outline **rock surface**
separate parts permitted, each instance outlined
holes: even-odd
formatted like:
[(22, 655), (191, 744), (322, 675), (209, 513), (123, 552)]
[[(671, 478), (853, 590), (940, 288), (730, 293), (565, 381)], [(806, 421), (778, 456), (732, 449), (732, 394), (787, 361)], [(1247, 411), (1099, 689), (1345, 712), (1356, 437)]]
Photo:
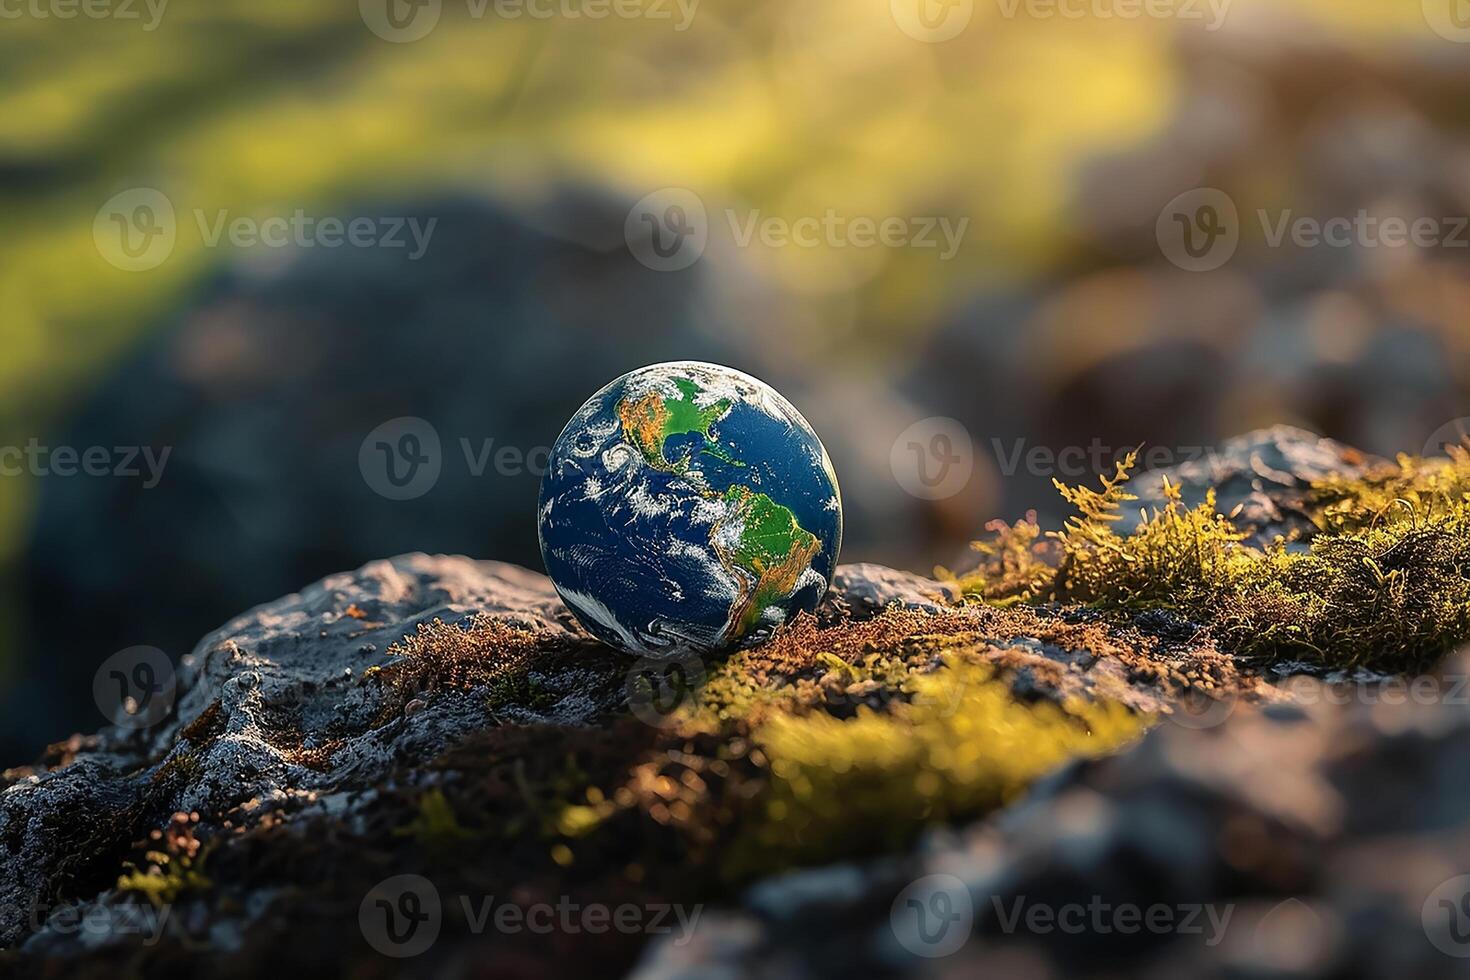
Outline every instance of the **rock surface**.
[(958, 600), (958, 591), (953, 585), (870, 563), (839, 566), (834, 574), (832, 588), (826, 599), (826, 607), (819, 613), (824, 617), (839, 619), (846, 617), (861, 619), (869, 618), (886, 608), (896, 606), (905, 609), (934, 612)]
[[(871, 564), (839, 567), (824, 607), (760, 649), (742, 652), (745, 687), (722, 680), (723, 711), (816, 713), (859, 722), (914, 694), (907, 683), (965, 663), (992, 671), (1015, 702), (1055, 711), (1105, 702), (1156, 727), (1130, 751), (1053, 771), (1019, 801), (891, 845), (734, 876), (719, 859), (730, 829), (762, 817), (751, 805), (772, 770), (749, 740), (669, 727), (665, 669), (715, 672), (717, 663), (660, 665), (656, 671), (597, 644), (578, 627), (543, 576), (506, 563), (414, 554), (367, 564), (241, 615), (203, 639), (179, 667), (172, 711), (150, 728), (115, 727), (53, 745), (38, 765), (6, 771), (0, 784), (0, 964), (25, 972), (94, 976), (297, 971), (331, 976), (470, 975), (485, 961), (507, 975), (617, 974), (636, 966), (643, 976), (920, 974), (933, 962), (957, 974), (1318, 976), (1454, 974), (1460, 896), (1453, 881), (1470, 866), (1470, 808), (1460, 757), (1470, 731), (1469, 652), (1407, 688), (1361, 673), (1297, 679), (1238, 664), (1164, 608), (1112, 623), (1085, 608), (1004, 611), (960, 600), (953, 585)], [(1305, 434), (1277, 429), (1230, 443), (1214, 468), (1174, 471), (1189, 497), (1218, 478), (1225, 507), (1238, 497), (1258, 533), (1285, 526), (1309, 479), (1372, 462)], [(476, 901), (495, 897), (518, 906), (674, 909), (686, 919), (673, 936), (654, 929), (490, 928)], [(415, 960), (372, 917), (384, 890), (408, 875), (434, 907), (435, 941)], [(1111, 909), (1164, 905), (1191, 927), (1061, 929), (1045, 917), (1082, 902)], [(928, 928), (943, 921), (964, 926), (951, 950)], [(832, 820), (872, 800), (828, 800)], [(938, 917), (926, 925), (903, 917), (919, 907)], [(792, 704), (762, 701), (777, 684)], [(916, 672), (891, 680), (897, 657)], [(862, 742), (879, 755), (904, 746)]]
[[(12, 782), (0, 800), (0, 835), (9, 843), (12, 872), (0, 886), (0, 942), (12, 943), (23, 934), (23, 911), (49, 899), (70, 867), (93, 860), (124, 841), (87, 833), (80, 839), (55, 833), (53, 824), (64, 815), (104, 811), (132, 814), (160, 804), (177, 811), (220, 813), (253, 801), (256, 809), (317, 804), (322, 792), (332, 792), (331, 816), (347, 820), (373, 797), (352, 792), (381, 782), (402, 758), (429, 757), (486, 722), (483, 704), (451, 690), (411, 712), (395, 705), (382, 685), (363, 683), (363, 675), (401, 658), (389, 650), (424, 623), (441, 620), (454, 625), (477, 615), (531, 634), (541, 649), (581, 648), (607, 656), (575, 623), (544, 576), (505, 563), (416, 554), (368, 564), (356, 572), (331, 576), (302, 591), (238, 617), (203, 640), (179, 667), (177, 712), (156, 734), (109, 728), (58, 770), (8, 775)], [(545, 677), (558, 693), (556, 720), (580, 724), (614, 705), (594, 700), (575, 667)], [(185, 757), (196, 776), (160, 792), (171, 764)], [(399, 718), (383, 724), (384, 707), (398, 707)], [(534, 712), (517, 706), (514, 714), (534, 718)]]
[[(334, 826), (370, 825), (385, 780), (423, 777), (417, 765), (494, 724), (594, 725), (621, 708), (627, 695), (622, 678), (632, 660), (596, 644), (577, 626), (544, 576), (504, 563), (417, 554), (368, 564), (242, 615), (205, 638), (180, 666), (177, 710), (155, 730), (106, 729), (97, 736), (55, 748), (47, 766), (9, 771), (0, 805), (0, 840), (7, 842), (7, 873), (0, 885), (0, 941), (36, 955), (78, 950), (67, 942), (72, 904), (91, 910), (126, 907), (111, 884), (130, 845), (181, 811), (203, 814), (202, 832), (255, 827), (283, 815), (306, 838)], [(421, 626), (439, 620), (457, 628), (477, 619), (502, 625), (527, 642), (539, 658), (529, 670), (538, 694), (533, 703), (505, 703), (487, 717), (484, 683), (438, 686), (420, 698), (378, 678), (405, 660), (401, 644)], [(1129, 678), (1122, 662), (1082, 658), (1053, 642), (1035, 638), (992, 642), (986, 655), (1013, 672), (1015, 688), (1027, 697), (1074, 698), (1104, 687), (1145, 711), (1168, 711), (1160, 689)], [(843, 566), (823, 613), (830, 623), (869, 618), (885, 607), (936, 612), (953, 600), (951, 586), (879, 566)], [(240, 897), (245, 912), (210, 919), (208, 934), (228, 949), (264, 898), (254, 893)]]
[[(404, 658), (393, 649), (422, 624), (493, 620), (527, 636), (539, 654), (566, 653), (544, 669), (531, 667), (547, 711), (512, 703), (500, 709), (500, 720), (585, 725), (621, 706), (625, 692), (606, 677), (621, 674), (632, 661), (595, 643), (577, 624), (544, 576), (506, 563), (417, 554), (371, 563), (355, 572), (331, 576), (304, 590), (246, 613), (206, 637), (179, 666), (177, 711), (155, 732), (114, 728), (64, 749), (64, 765), (10, 771), (0, 805), (0, 838), (7, 842), (9, 872), (0, 884), (0, 942), (11, 944), (25, 937), (30, 910), (49, 904), (79, 867), (104, 859), (146, 831), (150, 816), (179, 810), (223, 814), (243, 805), (258, 813), (277, 807), (308, 811), (308, 819), (350, 820), (375, 802), (371, 789), (405, 759), (429, 758), (487, 723), (482, 697), (447, 689), (415, 705), (395, 703), (395, 692), (366, 679)], [(921, 577), (875, 566), (845, 566), (829, 600), (834, 610), (860, 609), (868, 617), (887, 604), (932, 608), (948, 587)], [(57, 822), (76, 823), (84, 827), (57, 834)], [(185, 758), (192, 777), (173, 779)], [(385, 708), (399, 716), (384, 724)]]
[[(814, 977), (922, 973), (928, 956), (944, 951), (943, 938), (924, 941), (899, 898), (944, 893), (957, 911), (951, 928), (969, 941), (939, 962), (953, 976), (1460, 977), (1470, 946), (1463, 923), (1470, 881), (1470, 787), (1463, 778), (1463, 746), (1470, 737), (1470, 651), (1414, 683), (1328, 683), (1302, 677), (1291, 685), (1296, 704), (1239, 708), (1204, 725), (1165, 725), (1128, 753), (1067, 769), (996, 821), (931, 836), (909, 857), (797, 873), (750, 888), (736, 910), (707, 915), (691, 944), (661, 943), (647, 953), (636, 975), (644, 980), (703, 975)], [(906, 891), (916, 882), (934, 883), (930, 891)], [(1151, 907), (1159, 927), (1147, 926)]]

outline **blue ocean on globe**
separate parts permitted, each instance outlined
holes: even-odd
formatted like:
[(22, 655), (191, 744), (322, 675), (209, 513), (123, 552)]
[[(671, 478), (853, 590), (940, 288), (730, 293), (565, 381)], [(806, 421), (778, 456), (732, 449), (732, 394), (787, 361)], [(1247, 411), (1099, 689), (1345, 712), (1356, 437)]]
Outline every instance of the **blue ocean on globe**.
[(562, 599), (591, 633), (609, 645), (642, 655), (713, 651), (756, 642), (801, 611), (813, 611), (828, 588), (842, 542), (842, 506), (837, 480), (826, 450), (806, 420), (775, 390), (753, 377), (719, 365), (684, 360), (641, 368), (612, 381), (584, 404), (557, 439), (540, 491), (538, 530), (545, 567)]

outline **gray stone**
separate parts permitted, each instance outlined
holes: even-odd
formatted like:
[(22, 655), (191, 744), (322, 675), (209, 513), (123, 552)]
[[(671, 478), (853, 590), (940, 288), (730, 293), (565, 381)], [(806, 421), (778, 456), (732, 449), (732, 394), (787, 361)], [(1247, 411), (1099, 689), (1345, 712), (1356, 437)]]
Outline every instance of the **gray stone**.
[(1192, 507), (1203, 502), (1209, 489), (1216, 490), (1216, 510), (1231, 517), (1238, 528), (1249, 534), (1248, 543), (1262, 548), (1279, 535), (1296, 535), (1299, 540), (1308, 540), (1317, 530), (1302, 508), (1312, 484), (1335, 475), (1358, 477), (1387, 461), (1306, 431), (1288, 426), (1278, 426), (1233, 438), (1196, 460), (1136, 475), (1129, 490), (1140, 499), (1126, 510), (1115, 526), (1121, 534), (1137, 528), (1141, 509), (1155, 510), (1164, 506), (1163, 479), (1167, 479), (1180, 489), (1185, 504)]
[(828, 602), (833, 612), (859, 619), (870, 618), (889, 606), (933, 612), (953, 603), (958, 599), (958, 589), (951, 584), (871, 563), (858, 563), (841, 566), (835, 570)]
[[(256, 814), (283, 808), (308, 821), (354, 822), (373, 807), (376, 786), (405, 759), (428, 759), (466, 735), (492, 726), (483, 694), (450, 690), (408, 701), (384, 724), (381, 715), (391, 704), (370, 672), (401, 662), (400, 641), (433, 620), (462, 625), (490, 619), (530, 635), (542, 648), (586, 651), (583, 660), (549, 658), (536, 675), (550, 708), (512, 705), (503, 710), (516, 720), (588, 725), (622, 704), (621, 674), (633, 660), (595, 643), (577, 624), (545, 576), (508, 563), (412, 553), (333, 576), (237, 617), (202, 639), (179, 666), (177, 710), (153, 731), (105, 729), (63, 767), (19, 775), (0, 794), (0, 841), (7, 842), (7, 873), (0, 881), (0, 945), (24, 936), (31, 908), (50, 906), (75, 872), (145, 834), (163, 813), (195, 810), (218, 815), (243, 805)], [(875, 602), (931, 602), (929, 580), (873, 565), (839, 567), (830, 599), (835, 607), (873, 611)], [(307, 765), (298, 750), (325, 746), (332, 749)], [(192, 775), (182, 779), (164, 778), (185, 761)], [(208, 727), (209, 737), (190, 736), (196, 727)], [(606, 666), (601, 672), (587, 669), (586, 659)]]
[[(465, 623), (477, 615), (531, 633), (546, 645), (597, 646), (573, 621), (545, 577), (516, 566), (459, 557), (414, 554), (370, 563), (356, 572), (339, 574), (238, 617), (203, 639), (179, 668), (180, 701), (172, 718), (148, 735), (117, 729), (103, 730), (95, 747), (61, 768), (24, 776), (0, 793), (0, 839), (8, 843), (7, 874), (0, 881), (0, 943), (11, 943), (22, 934), (28, 909), (50, 902), (71, 871), (143, 833), (145, 811), (203, 811), (217, 814), (256, 800), (260, 808), (317, 806), (324, 815), (345, 821), (372, 802), (372, 788), (403, 758), (426, 758), (488, 722), (484, 699), (448, 691), (388, 724), (373, 724), (384, 707), (383, 687), (351, 673), (390, 665), (401, 658), (389, 648), (426, 622)], [(557, 694), (554, 720), (583, 723), (617, 702), (599, 701), (575, 667), (547, 680)], [(323, 744), (330, 730), (339, 741), (323, 766), (296, 762), (294, 748)], [(173, 783), (159, 777), (186, 755), (195, 777)], [(188, 732), (210, 711), (216, 733), (196, 746)], [(76, 821), (123, 813), (115, 824), (76, 829)]]

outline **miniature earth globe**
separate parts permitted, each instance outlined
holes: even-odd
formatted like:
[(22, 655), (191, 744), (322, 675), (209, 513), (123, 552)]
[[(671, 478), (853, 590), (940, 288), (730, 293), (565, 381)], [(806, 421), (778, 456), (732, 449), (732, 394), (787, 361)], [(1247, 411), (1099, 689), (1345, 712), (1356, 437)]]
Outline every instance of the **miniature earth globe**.
[(561, 598), (590, 632), (610, 646), (645, 655), (699, 653), (755, 643), (801, 611), (813, 611), (828, 587), (843, 537), (841, 497), (832, 464), (819, 438), (798, 411), (770, 386), (744, 373), (714, 364), (688, 361), (651, 365), (621, 376), (593, 395), (572, 418), (555, 443), (540, 490), (538, 531), (545, 567)]

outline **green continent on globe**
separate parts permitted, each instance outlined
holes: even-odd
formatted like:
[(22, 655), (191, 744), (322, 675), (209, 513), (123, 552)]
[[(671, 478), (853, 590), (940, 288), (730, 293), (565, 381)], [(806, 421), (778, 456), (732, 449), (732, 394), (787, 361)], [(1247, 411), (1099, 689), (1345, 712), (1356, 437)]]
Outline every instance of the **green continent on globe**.
[[(795, 590), (798, 581), (821, 549), (818, 538), (800, 526), (792, 511), (764, 494), (736, 484), (725, 491), (724, 500), (731, 507), (727, 516), (713, 529), (712, 542), (723, 565), (748, 587), (732, 606), (725, 636), (733, 640), (744, 636), (758, 621), (769, 603), (789, 595)], [(736, 521), (741, 529), (733, 545), (723, 542), (723, 530)]]
[[(770, 497), (739, 484), (728, 487), (722, 497), (709, 489), (698, 469), (692, 470), (688, 451), (676, 460), (669, 460), (665, 451), (668, 438), (695, 432), (704, 438), (701, 451), (737, 467), (746, 466), (719, 446), (713, 428), (734, 407), (728, 398), (701, 407), (696, 398), (704, 390), (690, 378), (673, 378), (678, 396), (667, 396), (655, 391), (637, 398), (620, 400), (615, 407), (624, 436), (655, 469), (689, 479), (699, 494), (710, 499), (722, 499), (727, 506), (726, 515), (712, 527), (711, 544), (723, 565), (745, 588), (732, 604), (723, 634), (729, 642), (742, 638), (757, 624), (769, 604), (789, 596), (822, 547), (817, 537), (802, 527), (793, 512)], [(728, 531), (736, 526), (739, 530), (731, 544)]]
[(695, 397), (704, 390), (691, 379), (675, 378), (674, 383), (680, 394), (676, 397), (667, 397), (653, 391), (633, 401), (621, 400), (616, 409), (626, 439), (638, 449), (650, 465), (664, 472), (688, 475), (690, 464), (688, 452), (678, 460), (669, 460), (665, 454), (665, 444), (668, 438), (684, 434), (697, 433), (703, 437), (704, 443), (702, 451), (732, 465), (744, 466), (719, 446), (712, 432), (713, 425), (728, 414), (732, 407), (730, 399), (721, 399), (707, 406), (699, 406)]

